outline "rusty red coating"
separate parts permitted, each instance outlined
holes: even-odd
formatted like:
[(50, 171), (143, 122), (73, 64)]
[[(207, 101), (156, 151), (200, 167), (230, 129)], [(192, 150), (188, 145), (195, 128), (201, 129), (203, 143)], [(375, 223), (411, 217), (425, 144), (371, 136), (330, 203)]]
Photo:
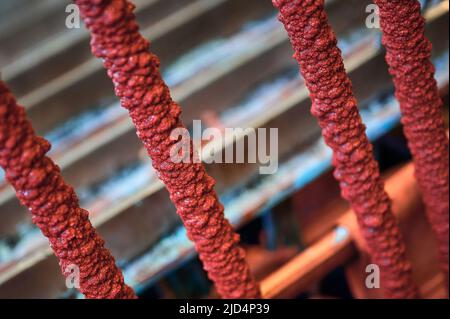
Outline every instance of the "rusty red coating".
[(174, 163), (170, 157), (170, 150), (177, 141), (171, 140), (170, 133), (176, 128), (184, 128), (180, 118), (181, 109), (172, 99), (168, 88), (162, 79), (159, 70), (159, 59), (149, 51), (149, 42), (141, 36), (133, 13), (134, 5), (124, 0), (76, 0), (83, 19), (92, 34), (91, 44), (93, 53), (102, 60), (109, 76), (113, 82), (116, 94), (120, 99), (122, 106), (128, 109), (137, 130), (137, 134), (144, 144), (160, 179), (164, 182), (183, 222), (187, 230), (188, 237), (193, 241), (210, 279), (214, 282), (219, 293), (225, 298), (260, 298), (259, 288), (252, 277), (245, 259), (245, 252), (239, 245), (239, 235), (234, 232), (231, 225), (224, 217), (223, 208), (214, 190), (215, 180), (208, 175), (201, 163)]
[(334, 175), (340, 183), (342, 197), (349, 201), (357, 217), (361, 232), (366, 242), (372, 261), (380, 267), (382, 286), (389, 298), (418, 298), (418, 291), (411, 277), (411, 266), (405, 255), (405, 248), (397, 222), (391, 210), (391, 203), (381, 179), (378, 164), (374, 158), (372, 147), (365, 133), (365, 127), (359, 114), (350, 79), (346, 73), (335, 35), (328, 23), (323, 0), (273, 0), (273, 5), (280, 10), (279, 18), (287, 31), (303, 76), (310, 93), (312, 104), (311, 112), (318, 119), (325, 141), (333, 150)]
[(125, 285), (121, 271), (116, 267), (114, 258), (104, 246), (104, 242), (98, 235), (89, 220), (87, 211), (79, 207), (78, 199), (72, 187), (66, 184), (61, 175), (59, 167), (46, 155), (50, 148), (49, 142), (35, 134), (30, 122), (26, 118), (25, 109), (17, 104), (13, 96), (4, 83), (0, 81), (0, 164), (5, 171), (6, 179), (12, 184), (21, 203), (28, 208), (32, 215), (32, 220), (49, 240), (51, 247), (58, 258), (62, 272), (65, 276), (74, 275), (74, 266), (79, 267), (80, 283), (80, 291), (88, 298), (135, 298), (135, 294), (131, 288)]
[(429, 40), (425, 36), (425, 21), (421, 14), (419, 1), (403, 0), (374, 0), (379, 8), (380, 22), (383, 33), (383, 43), (387, 50), (386, 58), (395, 86), (397, 98), (399, 102), (402, 114), (402, 122), (415, 165), (415, 174), (422, 192), (428, 219), (438, 239), (441, 262), (441, 266), (448, 280), (449, 262), (449, 144), (442, 112), (442, 103), (434, 76), (434, 67), (430, 61), (432, 46)]

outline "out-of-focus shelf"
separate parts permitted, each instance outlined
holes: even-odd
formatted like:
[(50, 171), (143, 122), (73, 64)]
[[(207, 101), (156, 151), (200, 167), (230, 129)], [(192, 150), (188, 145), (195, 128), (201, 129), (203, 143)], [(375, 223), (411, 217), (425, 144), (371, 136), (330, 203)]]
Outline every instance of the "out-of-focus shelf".
[[(359, 250), (355, 247), (360, 246), (357, 221), (354, 213), (350, 210), (337, 220), (334, 229), (329, 232), (291, 260), (261, 281), (261, 291), (264, 298), (292, 298), (304, 292), (335, 268), (346, 264), (357, 256)], [(396, 199), (392, 210), (402, 225), (407, 220), (426, 224), (423, 214), (423, 206), (420, 199), (421, 195), (416, 181), (414, 177), (414, 169), (413, 164), (409, 163), (386, 177), (386, 190), (391, 198)], [(423, 298), (433, 299), (438, 298), (446, 298), (445, 279), (437, 268), (428, 269), (422, 266), (413, 257), (414, 274)], [(425, 256), (437, 259), (436, 255), (432, 252), (435, 248), (427, 251), (424, 247), (406, 245), (411, 250), (420, 248), (420, 256)], [(405, 237), (409, 244), (410, 238), (409, 234)], [(378, 293), (375, 297), (379, 298), (383, 295)], [(368, 295), (360, 295), (362, 299)], [(432, 237), (429, 229), (427, 234)], [(359, 282), (357, 286), (364, 286)]]
[[(151, 40), (151, 49), (161, 57), (164, 74), (171, 86), (173, 97), (183, 108), (183, 119), (188, 125), (194, 119), (214, 120), (210, 125), (262, 128), (279, 127), (280, 166), (277, 174), (255, 181), (259, 164), (209, 164), (207, 171), (217, 179), (217, 190), (225, 205), (226, 215), (237, 229), (300, 189), (330, 168), (330, 153), (320, 140), (320, 129), (310, 115), (308, 93), (299, 77), (290, 79), (290, 84), (282, 87), (282, 94), (267, 97), (264, 104), (252, 110), (251, 103), (246, 103), (250, 93), (267, 84), (272, 84), (297, 68), (288, 39), (281, 25), (275, 21), (274, 10), (269, 2), (257, 0), (139, 0), (137, 4), (137, 15), (144, 35)], [(124, 268), (126, 280), (137, 289), (150, 285), (195, 256), (195, 252), (184, 231), (162, 184), (155, 176), (149, 162), (142, 159), (142, 147), (135, 134), (133, 125), (114, 97), (112, 87), (99, 61), (90, 56), (87, 31), (82, 30), (67, 31), (44, 43), (34, 53), (28, 53), (30, 63), (15, 62), (1, 74), (20, 91), (19, 96), (39, 133), (46, 134), (59, 125), (99, 105), (119, 112), (90, 133), (64, 148), (55, 147), (51, 155), (60, 166), (66, 179), (81, 192), (105, 182), (113, 173), (136, 163), (148, 169), (133, 191), (83, 205), (92, 212), (91, 219), (111, 251)], [(398, 124), (399, 115), (397, 106), (389, 102), (380, 109), (373, 110), (365, 106), (380, 93), (391, 90), (391, 84), (384, 61), (384, 53), (379, 44), (379, 32), (360, 29), (366, 6), (359, 1), (327, 1), (331, 23), (342, 41), (353, 29), (364, 33), (366, 37), (344, 52), (346, 68), (354, 84), (354, 91), (362, 107), (370, 139), (375, 140)], [(34, 248), (0, 271), (0, 297), (56, 297), (65, 291), (64, 284), (55, 258), (42, 236), (37, 236)], [(167, 72), (179, 58), (202, 44), (221, 40), (230, 42), (246, 32), (258, 32), (258, 27), (265, 31), (255, 41), (239, 48), (238, 53), (224, 56), (180, 81), (173, 80)], [(28, 225), (30, 221), (26, 210), (20, 207), (11, 188), (0, 186), (0, 238), (15, 235), (18, 225)], [(436, 57), (448, 51), (448, 36), (442, 41), (444, 26), (448, 25), (448, 3), (427, 10), (427, 33), (434, 44), (434, 53)], [(213, 142), (204, 146), (203, 153), (210, 154), (209, 149), (225, 149), (245, 138), (244, 133), (220, 146)], [(444, 94), (448, 94), (448, 72), (439, 83)], [(42, 86), (36, 83), (41, 73), (43, 80)], [(44, 9), (51, 13), (54, 7)]]

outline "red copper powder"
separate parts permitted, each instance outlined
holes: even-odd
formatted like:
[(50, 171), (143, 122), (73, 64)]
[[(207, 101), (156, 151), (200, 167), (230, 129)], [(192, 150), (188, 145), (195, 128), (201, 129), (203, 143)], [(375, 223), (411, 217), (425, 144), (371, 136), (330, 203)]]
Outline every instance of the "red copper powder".
[(297, 60), (310, 93), (312, 104), (311, 112), (318, 119), (325, 142), (333, 149), (334, 175), (340, 183), (342, 196), (349, 202), (357, 217), (361, 232), (366, 242), (368, 251), (374, 263), (380, 267), (382, 287), (390, 298), (418, 298), (418, 291), (412, 280), (411, 267), (405, 256), (405, 248), (399, 228), (391, 210), (391, 204), (381, 179), (378, 165), (374, 158), (371, 145), (365, 133), (365, 128), (358, 111), (357, 102), (352, 92), (351, 82), (346, 73), (335, 35), (328, 23), (323, 0), (273, 0), (274, 6), (280, 10), (279, 18), (287, 31), (295, 52), (294, 56)]
[(102, 60), (109, 76), (113, 82), (116, 94), (120, 99), (122, 106), (128, 109), (137, 130), (137, 134), (144, 144), (160, 179), (164, 182), (180, 216), (187, 230), (188, 237), (193, 241), (210, 279), (214, 282), (219, 293), (226, 298), (259, 298), (260, 294), (258, 286), (254, 281), (245, 260), (245, 251), (238, 246), (239, 238), (228, 221), (224, 218), (223, 207), (220, 203), (214, 190), (215, 181), (206, 173), (202, 164), (174, 163), (170, 157), (170, 150), (176, 141), (170, 140), (170, 133), (176, 128), (184, 127), (180, 119), (181, 109), (172, 99), (168, 88), (162, 79), (159, 70), (159, 59), (149, 51), (149, 42), (141, 36), (133, 13), (134, 5), (124, 0), (76, 0), (85, 23), (92, 33), (91, 45), (93, 53)]
[(13, 96), (7, 87), (0, 80), (0, 164), (5, 171), (6, 178), (12, 184), (21, 203), (28, 208), (32, 215), (32, 220), (41, 230), (48, 239), (55, 254), (59, 259), (61, 269), (65, 276), (72, 275), (73, 265), (79, 266), (80, 282), (80, 291), (88, 298), (135, 298), (133, 290), (125, 285), (121, 271), (117, 268), (113, 257), (104, 246), (104, 242), (98, 235), (88, 219), (88, 212), (79, 207), (78, 199), (72, 187), (66, 184), (61, 175), (59, 167), (46, 155), (50, 148), (49, 142), (35, 134), (30, 122), (26, 118), (25, 111), (23, 107), (17, 105)]
[(387, 51), (386, 59), (396, 88), (396, 96), (400, 104), (402, 115), (402, 122), (415, 165), (415, 174), (422, 192), (428, 218), (438, 240), (441, 259), (441, 266), (448, 279), (449, 263), (449, 143), (446, 133), (445, 124), (441, 111), (442, 103), (434, 76), (434, 68), (430, 60), (432, 47), (430, 41), (424, 35), (425, 21), (421, 15), (419, 2), (408, 0), (376, 0), (375, 3), (379, 6), (381, 27), (383, 32), (383, 42)]

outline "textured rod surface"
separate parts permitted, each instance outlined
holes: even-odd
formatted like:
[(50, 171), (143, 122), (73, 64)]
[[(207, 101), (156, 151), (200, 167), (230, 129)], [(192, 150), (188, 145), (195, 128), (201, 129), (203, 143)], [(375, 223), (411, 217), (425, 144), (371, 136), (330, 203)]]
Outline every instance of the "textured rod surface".
[(386, 60), (393, 79), (402, 114), (402, 122), (415, 165), (415, 174), (422, 192), (428, 219), (438, 240), (442, 268), (448, 279), (449, 263), (449, 143), (446, 133), (444, 120), (441, 109), (443, 105), (434, 76), (434, 68), (430, 60), (432, 47), (431, 43), (425, 36), (425, 21), (421, 14), (419, 1), (413, 0), (376, 0), (375, 2), (379, 7), (381, 27), (383, 32), (383, 42), (387, 51)]
[(159, 177), (165, 184), (188, 233), (189, 238), (193, 241), (210, 279), (214, 282), (219, 293), (225, 298), (260, 298), (259, 288), (253, 279), (245, 260), (245, 251), (238, 245), (239, 237), (224, 216), (222, 204), (218, 200), (214, 187), (215, 181), (206, 173), (202, 163), (174, 163), (169, 155), (172, 147), (177, 141), (171, 140), (170, 135), (174, 129), (184, 127), (180, 119), (181, 109), (172, 99), (168, 88), (162, 79), (159, 70), (159, 59), (149, 51), (149, 42), (141, 36), (133, 13), (134, 5), (124, 0), (106, 0), (102, 1), (76, 0), (75, 3), (79, 5), (82, 17), (92, 35), (91, 43), (93, 54), (102, 59), (108, 74), (113, 82), (116, 94), (120, 99), (121, 105), (127, 109), (137, 130), (137, 134), (146, 148)]
[(384, 189), (384, 185), (381, 179), (378, 164), (374, 158), (372, 147), (365, 133), (365, 127), (359, 114), (356, 100), (352, 92), (351, 82), (346, 73), (335, 35), (328, 23), (323, 0), (273, 0), (273, 5), (280, 10), (279, 18), (287, 31), (295, 52), (294, 57), (298, 62), (308, 88), (312, 102), (312, 114), (318, 119), (325, 141), (333, 150), (334, 175), (340, 183), (342, 196), (349, 202), (357, 217), (361, 232), (366, 242), (368, 251), (374, 263), (380, 267), (382, 287), (390, 298), (418, 298), (418, 291), (411, 277), (411, 266), (405, 255), (405, 248), (397, 222), (391, 210), (391, 202)]
[(21, 203), (28, 208), (32, 215), (32, 220), (41, 230), (48, 239), (55, 254), (59, 259), (61, 270), (66, 277), (76, 275), (74, 266), (79, 267), (80, 283), (80, 291), (88, 298), (135, 298), (133, 290), (125, 285), (121, 271), (116, 267), (114, 258), (104, 246), (104, 242), (97, 234), (89, 220), (87, 211), (79, 207), (78, 199), (72, 187), (66, 184), (61, 175), (59, 167), (45, 154), (51, 149), (48, 141), (36, 135), (30, 123), (27, 119), (24, 108), (18, 105), (8, 88), (0, 80), (0, 164), (5, 171), (6, 178), (12, 184)]

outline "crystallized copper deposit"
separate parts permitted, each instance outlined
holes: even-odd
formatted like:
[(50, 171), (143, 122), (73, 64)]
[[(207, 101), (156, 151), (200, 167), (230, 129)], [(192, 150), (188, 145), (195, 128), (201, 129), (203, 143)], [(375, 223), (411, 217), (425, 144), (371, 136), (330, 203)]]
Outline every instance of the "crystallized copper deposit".
[(366, 242), (372, 261), (380, 267), (382, 286), (390, 298), (414, 298), (419, 296), (411, 276), (411, 266), (405, 256), (405, 248), (399, 228), (391, 210), (391, 204), (381, 179), (378, 165), (374, 158), (372, 148), (365, 133), (365, 128), (358, 111), (357, 102), (352, 92), (351, 82), (346, 73), (335, 35), (328, 23), (323, 0), (273, 0), (274, 6), (280, 10), (279, 18), (287, 31), (295, 52), (294, 56), (297, 60), (309, 91), (312, 102), (311, 112), (318, 119), (325, 141), (333, 150), (334, 175), (339, 181), (342, 195), (350, 204), (357, 217), (361, 232)]
[(415, 165), (415, 173), (422, 192), (426, 208), (427, 216), (438, 239), (441, 259), (441, 266), (448, 279), (449, 263), (449, 144), (441, 111), (442, 103), (434, 76), (434, 68), (430, 60), (432, 47), (430, 41), (424, 36), (425, 20), (421, 15), (419, 2), (408, 0), (374, 0), (379, 7), (381, 27), (383, 32), (383, 42), (387, 51), (386, 59), (395, 84), (397, 98), (400, 104), (402, 115), (402, 122)]
[(206, 173), (202, 164), (174, 163), (170, 157), (170, 150), (176, 141), (170, 139), (170, 131), (183, 126), (179, 117), (181, 112), (180, 108), (172, 99), (168, 88), (162, 79), (159, 70), (159, 59), (149, 51), (149, 43), (140, 34), (133, 12), (134, 6), (125, 0), (106, 0), (102, 1), (76, 0), (83, 18), (92, 35), (91, 44), (93, 53), (102, 60), (109, 76), (113, 81), (116, 95), (120, 98), (122, 106), (128, 109), (139, 136), (146, 148), (159, 177), (165, 184), (187, 230), (189, 238), (193, 241), (210, 279), (214, 281), (219, 293), (226, 298), (251, 298), (260, 297), (258, 286), (253, 280), (245, 260), (244, 250), (238, 246), (239, 237), (224, 216), (223, 209), (214, 190), (215, 181)]
[(136, 298), (131, 288), (125, 285), (121, 271), (117, 268), (113, 257), (104, 246), (104, 242), (98, 235), (88, 219), (88, 212), (79, 207), (78, 199), (72, 187), (66, 184), (61, 176), (59, 167), (46, 155), (50, 148), (50, 144), (43, 138), (36, 136), (30, 123), (26, 118), (24, 108), (17, 105), (15, 100), (7, 87), (0, 80), (0, 164), (5, 171), (6, 178), (12, 184), (21, 203), (28, 208), (32, 215), (32, 220), (41, 230), (48, 239), (55, 254), (58, 257), (63, 274), (68, 276), (73, 274), (74, 266), (78, 266), (80, 273), (80, 291), (88, 298)]

